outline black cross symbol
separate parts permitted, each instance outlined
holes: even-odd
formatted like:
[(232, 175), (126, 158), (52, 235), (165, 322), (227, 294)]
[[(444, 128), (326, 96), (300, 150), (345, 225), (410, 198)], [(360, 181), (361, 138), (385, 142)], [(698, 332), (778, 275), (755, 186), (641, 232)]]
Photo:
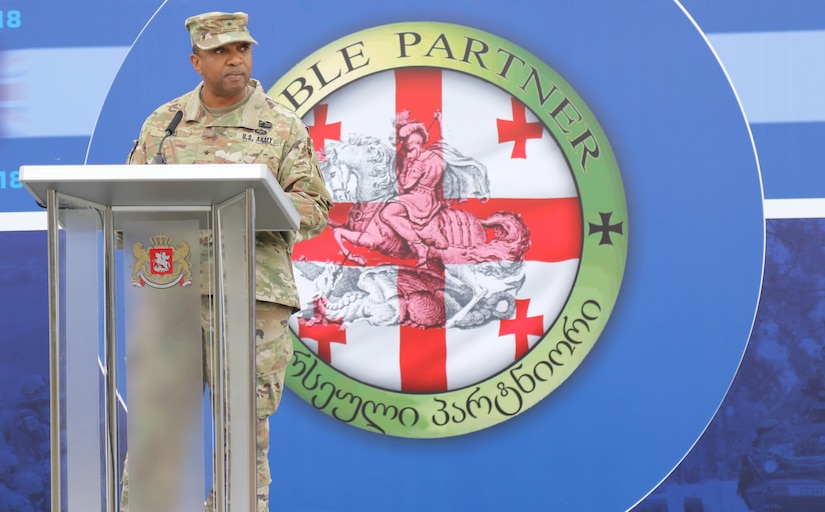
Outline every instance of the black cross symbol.
[(599, 225), (589, 222), (589, 236), (597, 233), (601, 233), (601, 237), (599, 245), (612, 245), (612, 240), (610, 237), (610, 233), (612, 232), (620, 235), (623, 234), (622, 226), (622, 222), (615, 224), (610, 224), (610, 218), (613, 212), (601, 212), (599, 213), (601, 220), (601, 225)]

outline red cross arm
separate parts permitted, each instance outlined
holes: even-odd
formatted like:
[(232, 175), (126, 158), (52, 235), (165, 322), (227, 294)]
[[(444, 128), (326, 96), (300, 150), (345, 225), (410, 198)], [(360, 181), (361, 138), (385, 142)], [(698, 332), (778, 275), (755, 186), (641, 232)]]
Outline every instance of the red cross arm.
[(309, 134), (315, 148), (319, 155), (324, 155), (325, 140), (340, 140), (341, 126), (341, 122), (327, 124), (328, 104), (320, 104), (313, 109), (315, 125), (307, 126)]
[(498, 137), (499, 143), (510, 142), (514, 142), (514, 146), (511, 154), (511, 158), (526, 158), (526, 143), (527, 139), (537, 139), (542, 137), (543, 126), (538, 122), (527, 123), (526, 118), (526, 107), (516, 99), (511, 98), (513, 120), (497, 119)]
[(522, 357), (527, 352), (529, 347), (528, 340), (529, 335), (541, 336), (544, 332), (543, 315), (531, 317), (527, 316), (530, 299), (518, 299), (516, 302), (516, 318), (509, 320), (501, 320), (499, 336), (514, 335), (516, 339), (515, 356), (516, 360)]

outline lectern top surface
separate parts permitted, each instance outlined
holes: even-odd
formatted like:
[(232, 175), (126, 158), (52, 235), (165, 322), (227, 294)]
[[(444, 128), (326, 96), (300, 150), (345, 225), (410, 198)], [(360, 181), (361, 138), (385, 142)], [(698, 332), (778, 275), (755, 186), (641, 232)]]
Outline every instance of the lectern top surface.
[(42, 206), (46, 204), (48, 190), (112, 208), (138, 208), (150, 211), (165, 208), (207, 206), (224, 202), (250, 188), (255, 192), (256, 228), (260, 230), (296, 230), (299, 226), (299, 217), (292, 203), (265, 164), (230, 164), (190, 165), (171, 164), (167, 165), (77, 165), (55, 166), (21, 166), (20, 181)]

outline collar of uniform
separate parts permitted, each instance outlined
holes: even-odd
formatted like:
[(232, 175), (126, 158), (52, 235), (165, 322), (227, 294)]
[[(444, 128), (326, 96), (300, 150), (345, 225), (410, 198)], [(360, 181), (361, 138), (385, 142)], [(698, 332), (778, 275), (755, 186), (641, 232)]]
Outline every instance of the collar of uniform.
[[(249, 84), (254, 87), (249, 99), (242, 105), (240, 113), (234, 111), (226, 114), (209, 124), (215, 126), (226, 126), (241, 127), (252, 130), (258, 128), (258, 123), (259, 117), (258, 112), (266, 97), (262, 86), (258, 80), (254, 79), (250, 79)], [(202, 81), (190, 94), (184, 108), (184, 121), (198, 121), (203, 122), (206, 113), (201, 101), (199, 92), (204, 83)]]

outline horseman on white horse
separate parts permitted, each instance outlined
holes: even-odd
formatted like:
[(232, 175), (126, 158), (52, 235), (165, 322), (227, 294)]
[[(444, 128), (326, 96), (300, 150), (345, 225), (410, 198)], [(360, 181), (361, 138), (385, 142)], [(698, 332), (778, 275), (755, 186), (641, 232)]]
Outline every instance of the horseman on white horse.
[[(348, 259), (364, 265), (366, 258), (351, 251), (351, 247), (364, 247), (394, 258), (415, 258), (417, 267), (448, 264), (489, 261), (516, 261), (522, 259), (529, 245), (529, 231), (516, 213), (498, 211), (486, 219), (480, 219), (471, 213), (457, 208), (450, 208), (447, 200), (475, 198), (485, 200), (489, 198), (489, 182), (486, 168), (482, 163), (462, 155), (443, 140), (427, 145), (429, 132), (422, 122), (408, 120), (407, 113), (403, 112), (397, 117), (396, 140), (401, 144), (398, 154), (375, 137), (351, 135), (348, 140), (337, 143), (328, 143), (322, 168), (336, 202), (355, 202), (345, 224), (333, 227), (333, 235)], [(490, 241), (487, 229), (493, 230), (494, 235)]]

